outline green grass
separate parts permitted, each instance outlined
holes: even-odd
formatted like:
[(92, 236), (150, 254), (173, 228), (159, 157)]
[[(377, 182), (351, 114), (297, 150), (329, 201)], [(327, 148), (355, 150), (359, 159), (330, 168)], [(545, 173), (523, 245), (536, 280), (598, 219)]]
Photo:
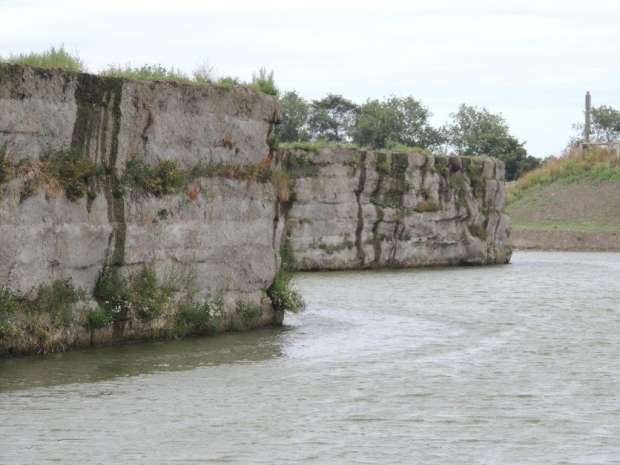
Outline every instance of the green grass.
[(359, 149), (360, 147), (354, 144), (337, 143), (329, 142), (325, 140), (319, 140), (315, 141), (309, 142), (304, 141), (294, 142), (280, 143), (278, 147), (285, 150), (292, 150), (296, 149), (300, 150), (304, 150), (312, 152), (318, 152), (324, 149)]
[(124, 78), (143, 81), (173, 81), (181, 83), (195, 83), (194, 79), (181, 71), (173, 67), (167, 68), (159, 64), (151, 65), (147, 64), (139, 67), (132, 67), (131, 65), (121, 66), (110, 65), (107, 69), (99, 73), (101, 76), (110, 77)]
[(42, 52), (33, 52), (25, 54), (10, 55), (7, 57), (0, 58), (0, 62), (51, 69), (61, 69), (73, 72), (84, 72), (86, 68), (83, 62), (78, 56), (67, 51), (63, 46), (57, 47), (52, 47)]
[(620, 161), (613, 150), (597, 149), (589, 149), (583, 156), (580, 150), (576, 149), (557, 159), (552, 159), (539, 168), (528, 173), (519, 179), (508, 191), (508, 204), (515, 202), (531, 191), (556, 182), (573, 183), (584, 181), (595, 183), (607, 181), (620, 182)]
[(603, 233), (614, 232), (620, 232), (620, 225), (593, 223), (591, 222), (577, 223), (548, 222), (514, 222), (512, 225), (513, 229), (536, 231), (563, 231)]

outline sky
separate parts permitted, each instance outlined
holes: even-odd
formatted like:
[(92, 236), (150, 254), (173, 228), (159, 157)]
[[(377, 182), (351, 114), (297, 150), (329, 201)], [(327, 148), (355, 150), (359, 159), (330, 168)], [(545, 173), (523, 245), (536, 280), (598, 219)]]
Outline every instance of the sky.
[(46, 49), (59, 44), (79, 54), (93, 72), (112, 64), (160, 64), (191, 72), (196, 66), (207, 63), (218, 76), (232, 75), (248, 81), (261, 66), (274, 71), (277, 84), (282, 90), (295, 90), (309, 100), (334, 92), (362, 104), (368, 98), (412, 95), (432, 111), (434, 124), (443, 125), (462, 103), (484, 107), (505, 117), (513, 134), (525, 143), (530, 154), (541, 157), (560, 153), (574, 133), (573, 124), (582, 121), (584, 94), (589, 89), (595, 106), (606, 104), (620, 109), (620, 0), (467, 0), (388, 0), (384, 1), (348, 0), (69, 0), (25, 1), (0, 0), (0, 56)]

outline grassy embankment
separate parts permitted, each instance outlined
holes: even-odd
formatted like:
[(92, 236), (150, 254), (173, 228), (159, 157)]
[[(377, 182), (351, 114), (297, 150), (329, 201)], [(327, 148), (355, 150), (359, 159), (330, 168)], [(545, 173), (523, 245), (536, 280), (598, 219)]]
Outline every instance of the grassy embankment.
[(620, 162), (614, 152), (601, 149), (591, 149), (583, 156), (580, 150), (574, 150), (560, 158), (549, 161), (540, 168), (527, 174), (510, 187), (508, 192), (507, 213), (511, 216), (513, 223), (513, 245), (518, 248), (540, 248), (578, 250), (620, 250)]

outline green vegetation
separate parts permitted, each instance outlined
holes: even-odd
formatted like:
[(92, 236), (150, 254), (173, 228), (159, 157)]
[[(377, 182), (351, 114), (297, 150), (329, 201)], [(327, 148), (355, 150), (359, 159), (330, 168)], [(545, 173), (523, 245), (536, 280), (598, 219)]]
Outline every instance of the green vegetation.
[(247, 86), (253, 90), (267, 94), (267, 95), (278, 96), (279, 92), (278, 88), (276, 86), (274, 78), (274, 71), (268, 72), (265, 68), (261, 68), (257, 74), (253, 74), (251, 82)]
[(50, 155), (41, 160), (41, 166), (40, 170), (44, 177), (50, 177), (60, 184), (64, 190), (67, 197), (70, 201), (75, 201), (85, 196), (88, 192), (90, 179), (97, 175), (97, 169), (94, 163), (89, 159), (78, 152), (74, 151), (61, 151)]
[(430, 200), (421, 200), (413, 209), (414, 211), (419, 213), (434, 212), (435, 212), (440, 210), (440, 206), (435, 202)]
[(187, 176), (179, 167), (177, 162), (173, 160), (162, 161), (154, 167), (136, 159), (127, 161), (126, 169), (121, 181), (124, 186), (129, 186), (139, 188), (152, 195), (159, 197), (175, 193), (181, 190), (187, 183)]
[(0, 288), (0, 337), (9, 337), (21, 335), (25, 332), (26, 336), (39, 339), (40, 351), (48, 351), (52, 336), (55, 332), (72, 324), (73, 320), (72, 306), (79, 301), (81, 294), (74, 288), (69, 280), (59, 280), (47, 285), (42, 285), (30, 296), (26, 295), (4, 288)]
[(385, 148), (393, 150), (397, 147), (413, 147), (432, 148), (437, 147), (445, 141), (441, 131), (430, 126), (429, 119), (431, 115), (428, 109), (413, 97), (400, 98), (392, 97), (383, 101), (377, 100), (369, 100), (359, 107), (351, 136), (353, 141), (360, 145), (380, 149)]
[(283, 264), (274, 281), (267, 292), (276, 310), (283, 311), (289, 311), (296, 312), (304, 307), (303, 299), (299, 293), (291, 287), (291, 282), (292, 276), (285, 269), (284, 256), (283, 258)]
[(236, 314), (239, 318), (241, 324), (236, 326), (236, 329), (246, 329), (254, 326), (259, 319), (262, 314), (262, 309), (259, 305), (253, 304), (247, 302), (239, 301), (236, 306)]
[(93, 331), (101, 329), (106, 327), (113, 323), (113, 317), (111, 313), (104, 308), (97, 306), (97, 307), (86, 309), (84, 309), (85, 317), (84, 325), (88, 330)]
[(162, 315), (171, 302), (174, 291), (171, 285), (158, 285), (156, 274), (151, 267), (145, 266), (139, 273), (127, 279), (108, 267), (103, 270), (95, 286), (94, 295), (101, 309), (106, 315), (97, 314), (95, 318), (99, 321), (121, 321), (127, 318), (128, 312), (133, 311), (137, 317), (144, 321), (149, 321)]
[[(187, 84), (197, 82), (181, 71), (173, 67), (167, 68), (159, 64), (151, 65), (147, 64), (139, 67), (132, 67), (131, 65), (121, 66), (111, 65), (99, 74), (106, 77), (111, 77), (124, 78), (143, 81), (173, 81)], [(198, 70), (198, 76), (202, 76)], [(199, 82), (204, 84), (204, 81)]]
[(506, 179), (510, 181), (516, 179), (539, 165), (539, 159), (528, 155), (523, 143), (510, 134), (508, 126), (501, 114), (492, 114), (488, 110), (462, 104), (457, 113), (453, 114), (451, 124), (446, 128), (447, 140), (456, 150), (458, 154), (468, 156), (481, 156), (485, 155), (497, 158), (505, 162), (506, 170)]
[(10, 55), (5, 58), (0, 57), (0, 62), (38, 67), (48, 69), (56, 68), (74, 72), (81, 72), (85, 71), (85, 66), (81, 59), (76, 54), (72, 54), (64, 48), (64, 45), (57, 48), (52, 47), (45, 51), (39, 53), (35, 52), (24, 54)]
[(194, 333), (208, 333), (213, 334), (219, 332), (219, 321), (223, 307), (223, 301), (221, 297), (216, 297), (199, 303), (185, 302), (180, 305), (176, 323), (177, 331), (183, 334)]
[(572, 183), (581, 181), (600, 182), (607, 181), (620, 182), (620, 161), (613, 151), (602, 149), (588, 149), (583, 155), (579, 149), (573, 149), (562, 157), (548, 160), (539, 168), (527, 174), (517, 181), (508, 191), (508, 204), (519, 199), (530, 190), (557, 182)]

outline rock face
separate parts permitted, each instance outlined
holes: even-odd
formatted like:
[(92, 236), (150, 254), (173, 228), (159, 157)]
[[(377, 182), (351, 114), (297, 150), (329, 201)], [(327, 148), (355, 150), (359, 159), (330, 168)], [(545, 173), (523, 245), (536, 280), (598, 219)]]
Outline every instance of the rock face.
[[(34, 352), (135, 337), (150, 337), (172, 332), (176, 320), (172, 309), (147, 320), (138, 318), (131, 309), (111, 325), (94, 331), (87, 327), (86, 309), (96, 305), (92, 295), (104, 268), (127, 280), (147, 266), (154, 272), (160, 285), (174, 280), (174, 300), (181, 300), (191, 286), (192, 298), (197, 302), (216, 296), (221, 299), (220, 331), (236, 325), (257, 326), (281, 321), (281, 314), (274, 311), (266, 292), (276, 275), (280, 242), (274, 223), (276, 192), (271, 183), (252, 174), (253, 167), (270, 161), (268, 137), (277, 114), (276, 99), (242, 88), (198, 87), (168, 83), (139, 82), (15, 66), (1, 66), (0, 71), (0, 151), (5, 175), (0, 181), (0, 287), (32, 298), (39, 288), (57, 280), (69, 280), (87, 305), (75, 305), (67, 325), (52, 324), (52, 317), (37, 315), (5, 315), (4, 335), (0, 308), (0, 351)], [(67, 191), (45, 168), (45, 160), (72, 152), (89, 161), (97, 172), (77, 184), (86, 186), (88, 193), (69, 200)], [(129, 160), (142, 169), (174, 168), (175, 179), (202, 166), (202, 172), (162, 195), (152, 195), (138, 185), (124, 182)], [(12, 317), (12, 330), (6, 328)]]
[(500, 212), (504, 201), (503, 164), (490, 159), (445, 158), (413, 153), (384, 153), (345, 149), (271, 151), (268, 141), (278, 114), (277, 100), (241, 87), (194, 86), (163, 82), (146, 82), (2, 65), (0, 76), (0, 353), (32, 353), (114, 342), (134, 338), (170, 337), (281, 323), (283, 315), (268, 293), (283, 261), (297, 270), (355, 269), (372, 267), (507, 263), (511, 255), (506, 243), (509, 220)]
[(385, 267), (403, 267), (470, 264), (475, 265), (509, 263), (511, 252), (506, 242), (509, 229), (509, 218), (501, 213), (505, 199), (503, 162), (488, 158), (445, 157), (412, 153), (386, 153), (345, 149), (325, 149), (317, 151), (295, 150), (280, 154), (280, 158), (293, 182), (292, 194), (286, 209), (287, 250), (297, 270), (328, 270)]

